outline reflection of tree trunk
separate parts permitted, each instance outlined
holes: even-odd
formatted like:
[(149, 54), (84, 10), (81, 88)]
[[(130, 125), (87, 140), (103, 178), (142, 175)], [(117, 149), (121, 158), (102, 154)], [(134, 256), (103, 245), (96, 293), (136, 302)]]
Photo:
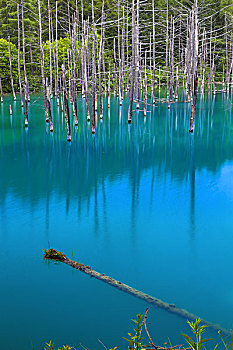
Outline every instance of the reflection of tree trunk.
[(66, 214), (70, 213), (69, 212), (70, 200), (70, 182), (69, 175), (71, 167), (71, 151), (70, 144), (68, 144), (69, 149), (68, 150), (67, 168), (66, 180), (67, 180), (66, 197)]
[(95, 175), (95, 188), (94, 195), (95, 199), (94, 208), (95, 213), (94, 214), (95, 229), (95, 233), (97, 233), (99, 228), (99, 224), (98, 211), (98, 195), (97, 182), (97, 178), (96, 176), (98, 175)]
[(46, 201), (46, 211), (45, 220), (46, 234), (48, 238), (49, 236), (49, 212), (50, 196), (50, 192), (51, 192), (50, 188), (52, 181), (52, 174), (53, 164), (52, 159), (53, 151), (53, 138), (52, 140), (48, 140), (48, 136), (47, 134), (46, 143), (46, 148), (48, 151), (47, 155), (46, 174), (45, 172), (47, 188)]
[(194, 140), (195, 139), (191, 138), (191, 142), (190, 157), (190, 233), (191, 239), (193, 239), (195, 235), (195, 147)]

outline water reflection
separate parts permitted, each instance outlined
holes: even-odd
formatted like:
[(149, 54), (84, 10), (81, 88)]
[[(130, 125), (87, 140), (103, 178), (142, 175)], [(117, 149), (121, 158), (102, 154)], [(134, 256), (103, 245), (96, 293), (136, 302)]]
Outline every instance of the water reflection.
[[(195, 170), (207, 169), (214, 173), (219, 170), (224, 162), (232, 159), (231, 118), (230, 100), (225, 96), (218, 95), (201, 97), (197, 110), (195, 124), (195, 135), (187, 134), (191, 106), (187, 103), (177, 103), (169, 110), (162, 104), (152, 109), (147, 118), (143, 118), (142, 113), (136, 112), (133, 117), (133, 122), (131, 126), (127, 126), (127, 98), (121, 108), (112, 101), (111, 111), (105, 109), (104, 120), (97, 123), (97, 131), (94, 137), (90, 134), (90, 126), (82, 116), (82, 102), (80, 106), (80, 121), (78, 129), (73, 127), (73, 141), (71, 145), (65, 143), (65, 134), (64, 119), (59, 111), (53, 106), (55, 125), (54, 135), (50, 134), (46, 124), (44, 133), (44, 124), (41, 117), (34, 121), (32, 115), (28, 131), (22, 125), (23, 117), (21, 107), (19, 113), (14, 109), (13, 122), (7, 117), (6, 107), (1, 114), (1, 180), (0, 195), (3, 200), (9, 191), (23, 199), (35, 202), (42, 198), (46, 198), (46, 216), (48, 221), (49, 194), (54, 191), (66, 197), (66, 213), (69, 213), (70, 198), (78, 198), (80, 212), (83, 200), (89, 202), (91, 193), (94, 193), (95, 217), (96, 230), (98, 227), (98, 192), (103, 190), (105, 181), (114, 181), (124, 176), (128, 177), (132, 195), (131, 207), (132, 225), (135, 219), (140, 193), (140, 182), (144, 173), (150, 169), (151, 174), (150, 207), (153, 201), (153, 192), (157, 177), (174, 181), (182, 181), (190, 177), (190, 209), (192, 226), (194, 227), (195, 189)], [(220, 110), (225, 104), (224, 121)], [(31, 115), (37, 107), (38, 102), (31, 107)], [(104, 197), (105, 209), (107, 204), (105, 192)]]
[[(9, 253), (17, 243), (22, 245), (20, 255), (28, 245), (33, 256), (37, 254), (38, 269), (43, 279), (44, 270), (41, 263), (41, 251), (48, 243), (69, 253), (74, 249), (78, 252), (78, 258), (102, 271), (155, 296), (185, 308), (211, 321), (218, 322), (227, 327), (230, 322), (231, 315), (222, 314), (223, 309), (232, 311), (232, 304), (226, 300), (223, 286), (227, 285), (230, 272), (225, 266), (232, 267), (232, 226), (228, 218), (232, 215), (231, 197), (228, 192), (222, 194), (218, 186), (232, 187), (228, 176), (227, 182), (223, 171), (230, 173), (233, 156), (231, 108), (232, 97), (221, 93), (214, 96), (200, 96), (197, 107), (194, 134), (188, 134), (191, 106), (187, 103), (172, 104), (170, 111), (163, 102), (150, 107), (146, 118), (138, 111), (134, 113), (131, 126), (127, 122), (127, 96), (120, 108), (116, 97), (112, 97), (110, 111), (104, 99), (104, 118), (102, 122), (96, 116), (96, 136), (91, 135), (91, 124), (86, 122), (84, 99), (78, 99), (79, 126), (72, 129), (72, 144), (66, 143), (66, 126), (63, 114), (53, 100), (54, 134), (50, 133), (44, 119), (42, 98), (31, 102), (29, 112), (29, 126), (26, 131), (23, 124), (24, 118), (22, 108), (17, 104), (13, 106), (12, 121), (9, 115), (10, 99), (6, 99), (0, 110), (0, 203), (1, 215), (0, 238), (4, 245), (7, 240), (11, 243)], [(25, 270), (30, 271), (30, 259), (25, 259)], [(101, 322), (108, 319), (107, 313), (101, 313)], [(223, 226), (226, 242), (219, 236)], [(219, 246), (225, 252), (218, 258)], [(58, 287), (57, 301), (61, 303)], [(12, 290), (12, 286), (6, 284), (6, 289)], [(31, 286), (25, 282), (25, 290)], [(68, 307), (64, 298), (64, 308)], [(92, 299), (87, 297), (86, 304)], [(116, 303), (116, 308), (123, 308)], [(174, 333), (179, 331), (174, 326)], [(30, 277), (34, 274), (33, 268)], [(206, 257), (208, 251), (208, 264)]]

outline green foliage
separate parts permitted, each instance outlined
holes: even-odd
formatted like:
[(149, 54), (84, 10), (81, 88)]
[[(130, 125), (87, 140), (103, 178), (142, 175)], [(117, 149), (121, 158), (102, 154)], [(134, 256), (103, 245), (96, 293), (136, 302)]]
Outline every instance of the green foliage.
[[(64, 55), (66, 68), (67, 68), (68, 62), (68, 57), (67, 50), (71, 51), (72, 49), (72, 42), (70, 37), (69, 39), (68, 33), (65, 38), (60, 38), (60, 39), (56, 41), (55, 39), (54, 44), (54, 48), (56, 53), (56, 46), (57, 44), (58, 52), (58, 60), (59, 74), (62, 74), (61, 69), (63, 62), (63, 48), (64, 50)], [(45, 73), (48, 77), (49, 75), (50, 69), (49, 65), (50, 59), (50, 47), (49, 42), (48, 40), (44, 46), (44, 50), (45, 68)], [(52, 61), (52, 66), (53, 74), (54, 76), (54, 65)], [(53, 50), (52, 43), (51, 45), (51, 50)]]
[(51, 339), (49, 343), (46, 343), (45, 348), (44, 346), (44, 350), (53, 350), (54, 348), (54, 343), (51, 342)]
[[(227, 338), (222, 335), (221, 331), (218, 331), (218, 333), (222, 342), (224, 346), (224, 350), (229, 350), (233, 349), (233, 331), (231, 337), (231, 341), (228, 341)], [(217, 349), (217, 346), (216, 347)]]
[(202, 345), (212, 339), (202, 339), (203, 334), (205, 330), (208, 326), (206, 325), (200, 325), (201, 321), (200, 319), (196, 319), (195, 322), (193, 322), (187, 321), (187, 322), (189, 325), (193, 334), (194, 334), (194, 339), (193, 339), (189, 336), (185, 334), (182, 334), (191, 348), (193, 350), (199, 350), (203, 348), (204, 346)]
[[(21, 9), (21, 1), (9, 0), (0, 0), (0, 10), (1, 8), (0, 17), (0, 32), (6, 39), (9, 35), (12, 41), (15, 45), (17, 42), (18, 29), (17, 6), (17, 1), (19, 4), (20, 24), (20, 28), (22, 28)], [(35, 34), (35, 30), (37, 25), (35, 14), (37, 11), (37, 2), (34, 0), (24, 0), (24, 18), (25, 36), (28, 40), (32, 42), (34, 38)]]
[(134, 334), (130, 333), (128, 333), (129, 339), (127, 338), (122, 338), (125, 339), (129, 344), (128, 349), (134, 349), (138, 350), (140, 349), (144, 349), (144, 345), (142, 343), (143, 337), (141, 337), (142, 330), (143, 324), (143, 316), (140, 312), (138, 315), (137, 313), (137, 318), (136, 320), (132, 320), (136, 325), (137, 326), (133, 329), (135, 333)]
[[(8, 92), (12, 91), (11, 90), (10, 79), (9, 53), (8, 46), (8, 41), (3, 39), (0, 39), (0, 72), (2, 80), (3, 89)], [(11, 51), (12, 67), (14, 83), (14, 84), (18, 85), (18, 62), (17, 64), (18, 56), (18, 51), (15, 45), (11, 43), (10, 44)]]
[(45, 249), (43, 250), (44, 254), (44, 259), (58, 260), (62, 261), (67, 257), (61, 252), (59, 252), (54, 249), (50, 248), (49, 250)]
[[(51, 339), (50, 342), (45, 344), (44, 350), (55, 350), (54, 347), (55, 346), (54, 343), (52, 343)], [(70, 350), (74, 349), (74, 348), (68, 345), (63, 345), (63, 347), (61, 348), (56, 349), (58, 350)]]

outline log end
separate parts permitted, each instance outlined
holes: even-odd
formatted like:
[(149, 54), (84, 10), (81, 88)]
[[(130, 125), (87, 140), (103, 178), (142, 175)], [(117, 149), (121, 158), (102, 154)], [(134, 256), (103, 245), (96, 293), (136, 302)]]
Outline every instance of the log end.
[(50, 248), (49, 250), (45, 249), (43, 250), (44, 254), (44, 259), (56, 260), (63, 261), (66, 259), (66, 255), (64, 253), (60, 252), (57, 251), (57, 250)]

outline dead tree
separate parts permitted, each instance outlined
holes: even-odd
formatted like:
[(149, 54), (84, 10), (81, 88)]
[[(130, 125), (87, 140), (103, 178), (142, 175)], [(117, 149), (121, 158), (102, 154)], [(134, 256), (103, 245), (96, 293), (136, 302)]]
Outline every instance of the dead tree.
[(19, 5), (17, 2), (17, 11), (18, 27), (18, 70), (19, 82), (19, 86), (21, 101), (21, 105), (23, 108), (23, 95), (22, 88), (21, 75), (21, 71), (20, 54), (20, 24), (19, 15), (20, 17), (19, 10)]
[(12, 69), (12, 65), (11, 50), (10, 36), (8, 36), (8, 44), (9, 56), (10, 72), (11, 86), (13, 95), (14, 101), (16, 101), (16, 97), (14, 87), (13, 76)]
[(27, 89), (25, 84), (24, 89), (24, 112), (25, 120), (24, 124), (25, 122), (25, 127), (28, 127), (28, 104)]
[(41, 17), (41, 13), (40, 0), (38, 0), (38, 5), (39, 23), (39, 35), (40, 47), (41, 65), (41, 69), (42, 85), (44, 102), (44, 106), (46, 121), (47, 122), (49, 121), (48, 114), (47, 106), (46, 93), (45, 79), (44, 66), (44, 54), (42, 38), (42, 32)]
[(93, 32), (92, 41), (92, 80), (92, 134), (95, 134), (95, 111), (96, 89), (96, 63), (95, 44), (96, 30), (95, 26), (94, 17), (94, 9), (93, 0), (92, 1), (92, 28)]
[(1, 78), (1, 74), (0, 76), (0, 89), (1, 99), (1, 103), (3, 103), (3, 92)]
[(135, 13), (134, 4), (134, 0), (132, 0), (132, 55), (131, 74), (131, 78), (130, 91), (130, 95), (128, 113), (128, 123), (131, 123), (132, 117), (132, 108), (134, 92), (135, 76)]
[(152, 94), (153, 104), (155, 104), (155, 15), (154, 0), (152, 0), (152, 23), (153, 29), (152, 27), (153, 34), (152, 38), (153, 46), (153, 68), (152, 85)]
[(67, 141), (70, 142), (71, 142), (71, 130), (70, 123), (69, 106), (68, 101), (67, 88), (66, 84), (65, 69), (64, 65), (62, 63), (62, 71), (63, 85), (64, 101), (65, 111), (65, 115), (67, 130)]
[(48, 106), (49, 116), (50, 128), (50, 132), (53, 132), (53, 122), (52, 118), (51, 105), (51, 100), (50, 102), (51, 94), (51, 90), (50, 92), (51, 87), (47, 85), (47, 100)]
[(24, 74), (24, 75), (27, 92), (27, 97), (29, 102), (30, 100), (29, 89), (29, 85), (27, 77), (26, 65), (25, 50), (25, 42), (24, 25), (24, 5), (23, 0), (21, 1), (22, 13), (22, 41), (23, 57)]
[(86, 103), (87, 117), (87, 121), (90, 121), (90, 117), (89, 102), (89, 76), (87, 66), (87, 59), (88, 55), (87, 53), (88, 47), (86, 31), (86, 20), (84, 23), (84, 54), (84, 77), (85, 83), (86, 99)]
[(197, 0), (195, 0), (194, 7), (192, 11), (191, 35), (192, 45), (193, 72), (193, 97), (191, 113), (190, 121), (190, 125), (189, 132), (192, 133), (194, 129), (195, 112), (196, 108), (197, 96), (198, 74), (198, 40), (199, 36), (198, 27), (198, 13)]
[(135, 55), (136, 60), (135, 65), (136, 63), (135, 71), (135, 75), (136, 101), (136, 109), (139, 109), (139, 67), (140, 63), (139, 44), (139, 0), (137, 0), (137, 15), (135, 33), (135, 43), (136, 41), (135, 48)]

